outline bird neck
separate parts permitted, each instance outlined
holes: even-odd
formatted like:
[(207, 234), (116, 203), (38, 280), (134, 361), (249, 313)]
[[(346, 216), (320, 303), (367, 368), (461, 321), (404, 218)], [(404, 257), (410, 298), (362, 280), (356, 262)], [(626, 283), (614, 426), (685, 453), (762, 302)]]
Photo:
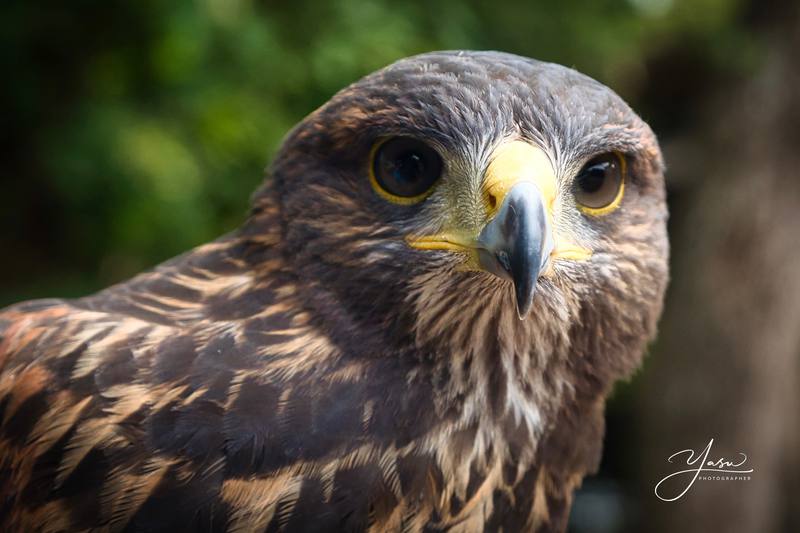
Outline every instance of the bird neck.
[(571, 337), (579, 310), (578, 302), (572, 302), (554, 285), (543, 288), (529, 317), (521, 321), (516, 314), (511, 284), (481, 273), (451, 273), (445, 277), (436, 274), (417, 280), (412, 300), (415, 310), (415, 342), (422, 352), (435, 353), (438, 364), (449, 379), (443, 386), (444, 393), (452, 397), (466, 396), (471, 404), (464, 411), (464, 423), (472, 418), (490, 426), (510, 428), (527, 433), (531, 444), (539, 439), (546, 426), (546, 422), (561, 405), (563, 396), (569, 393), (566, 365), (571, 349)]

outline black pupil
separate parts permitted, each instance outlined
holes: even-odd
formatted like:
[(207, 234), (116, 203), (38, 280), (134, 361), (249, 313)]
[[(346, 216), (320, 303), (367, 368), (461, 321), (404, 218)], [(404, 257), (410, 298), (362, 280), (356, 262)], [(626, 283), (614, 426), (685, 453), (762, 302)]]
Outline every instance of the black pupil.
[(390, 172), (394, 179), (400, 184), (404, 183), (409, 186), (413, 187), (415, 183), (423, 177), (425, 168), (424, 159), (419, 153), (410, 151), (401, 154), (395, 159), (389, 163), (390, 168)]
[(612, 163), (608, 161), (604, 161), (592, 165), (585, 169), (581, 175), (579, 181), (580, 188), (587, 193), (593, 193), (599, 191), (602, 187)]
[(442, 163), (441, 159), (436, 151), (423, 142), (415, 139), (401, 137), (392, 139), (386, 142), (379, 148), (374, 165), (374, 176), (381, 188), (393, 195), (408, 198), (412, 198), (426, 193), (440, 176), (442, 169)]

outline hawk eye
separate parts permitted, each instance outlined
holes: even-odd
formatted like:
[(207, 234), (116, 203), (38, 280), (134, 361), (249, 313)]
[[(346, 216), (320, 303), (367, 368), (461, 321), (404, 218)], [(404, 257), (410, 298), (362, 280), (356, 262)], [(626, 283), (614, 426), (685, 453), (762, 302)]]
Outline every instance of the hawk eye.
[(574, 195), (582, 211), (594, 215), (602, 215), (610, 212), (618, 206), (623, 196), (624, 188), (625, 161), (621, 154), (615, 152), (601, 155), (592, 159), (583, 167), (574, 180)]
[(374, 149), (370, 172), (371, 181), (376, 191), (384, 198), (395, 203), (408, 205), (420, 201), (426, 197), (441, 174), (443, 166), (442, 159), (435, 150), (423, 142), (409, 137), (395, 137), (381, 143)]

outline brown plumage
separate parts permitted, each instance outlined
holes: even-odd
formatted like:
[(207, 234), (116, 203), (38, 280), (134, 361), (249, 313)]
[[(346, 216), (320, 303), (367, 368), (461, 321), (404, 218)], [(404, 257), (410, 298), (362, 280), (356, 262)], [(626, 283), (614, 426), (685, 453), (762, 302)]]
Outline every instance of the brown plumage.
[[(343, 90), (290, 133), (254, 200), (250, 217), (240, 229), (121, 284), (82, 299), (33, 301), (10, 307), (0, 314), (0, 530), (7, 531), (548, 531), (565, 529), (573, 491), (600, 460), (605, 397), (615, 381), (636, 369), (646, 342), (653, 336), (667, 278), (666, 212), (661, 156), (653, 133), (612, 91), (572, 70), (503, 53), (432, 53), (401, 61)], [(415, 200), (397, 199), (370, 181), (370, 161), (383, 141), (398, 138), (425, 143), (442, 162), (432, 188)], [(579, 194), (602, 194), (577, 179), (604, 179), (615, 165), (587, 168), (597, 155), (620, 153), (625, 178), (615, 206), (594, 210), (578, 205)], [(428, 161), (407, 153), (388, 162), (388, 177), (408, 187)], [(421, 244), (423, 235), (437, 235), (437, 244)]]

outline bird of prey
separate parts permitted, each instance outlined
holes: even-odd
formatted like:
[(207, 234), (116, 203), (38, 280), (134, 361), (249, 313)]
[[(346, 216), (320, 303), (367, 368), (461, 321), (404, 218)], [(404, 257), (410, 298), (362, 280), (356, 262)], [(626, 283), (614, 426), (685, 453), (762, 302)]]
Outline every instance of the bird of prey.
[(654, 333), (668, 276), (665, 192), (661, 152), (652, 130), (610, 89), (571, 69), (499, 52), (434, 52), (401, 60), (343, 89), (289, 132), (241, 228), (120, 284), (83, 298), (38, 300), (14, 305), (0, 313), (0, 531), (564, 531), (575, 487), (597, 467), (601, 451), (605, 399), (615, 381), (632, 373)]

